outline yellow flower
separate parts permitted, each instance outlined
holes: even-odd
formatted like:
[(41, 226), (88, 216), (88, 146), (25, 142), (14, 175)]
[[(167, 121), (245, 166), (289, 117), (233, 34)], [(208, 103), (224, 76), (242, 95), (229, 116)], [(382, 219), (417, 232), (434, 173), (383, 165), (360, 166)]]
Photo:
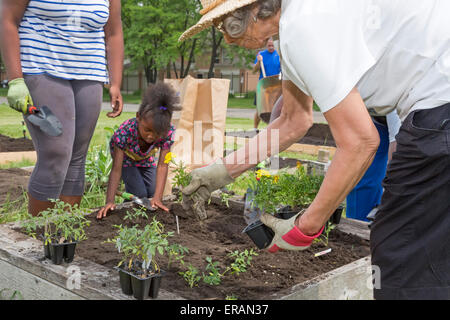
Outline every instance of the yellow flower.
[(255, 173), (257, 173), (257, 179), (260, 180), (263, 176), (268, 177), (272, 176), (271, 175), (270, 172), (260, 169), (262, 170), (259, 170)]
[(275, 175), (273, 179), (274, 184), (275, 183), (278, 183), (279, 179), (279, 176), (277, 175)]
[(302, 163), (299, 161), (297, 161), (297, 166), (296, 164), (297, 169), (300, 169), (302, 167)]
[(164, 162), (166, 164), (170, 163), (172, 160), (172, 159), (176, 157), (172, 152), (170, 152), (166, 154)]

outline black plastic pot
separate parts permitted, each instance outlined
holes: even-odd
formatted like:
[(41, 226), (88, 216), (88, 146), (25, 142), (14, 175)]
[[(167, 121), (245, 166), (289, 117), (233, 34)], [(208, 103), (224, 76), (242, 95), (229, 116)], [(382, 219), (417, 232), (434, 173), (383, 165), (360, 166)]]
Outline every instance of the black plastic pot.
[(161, 270), (159, 271), (161, 272), (152, 275), (151, 277), (152, 277), (150, 288), (149, 295), (152, 299), (156, 299), (158, 296), (161, 284), (162, 279), (165, 275), (165, 271)]
[(41, 238), (43, 242), (44, 254), (45, 258), (50, 259), (51, 259), (50, 248), (50, 244), (46, 244), (46, 241), (44, 236), (42, 235), (41, 234)]
[(260, 221), (258, 221), (248, 226), (244, 229), (243, 233), (246, 233), (252, 240), (259, 249), (263, 249), (267, 248), (270, 244), (274, 236), (274, 232)]
[(120, 283), (121, 287), (123, 293), (127, 295), (132, 295), (133, 293), (131, 281), (131, 274), (128, 272), (119, 267), (117, 267), (113, 268), (119, 272)]
[(336, 225), (338, 225), (340, 222), (342, 215), (344, 207), (343, 206), (339, 206), (333, 214), (329, 220), (332, 223)]
[(145, 298), (149, 296), (150, 286), (151, 286), (152, 278), (151, 276), (144, 278), (131, 274), (131, 283), (133, 295), (136, 299), (140, 300), (144, 300)]
[(51, 243), (49, 246), (51, 259), (53, 263), (54, 264), (58, 265), (62, 264), (64, 256), (64, 254), (65, 244), (56, 244)]
[(64, 260), (66, 263), (70, 263), (73, 261), (75, 253), (77, 242), (73, 241), (74, 242), (68, 242), (64, 244)]

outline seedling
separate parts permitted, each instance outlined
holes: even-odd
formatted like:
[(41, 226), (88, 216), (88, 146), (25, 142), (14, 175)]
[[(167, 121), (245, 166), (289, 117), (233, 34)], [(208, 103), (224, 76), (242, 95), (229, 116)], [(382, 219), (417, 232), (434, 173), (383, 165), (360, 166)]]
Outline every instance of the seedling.
[(336, 224), (328, 223), (321, 236), (320, 237), (315, 239), (314, 242), (317, 243), (322, 243), (324, 246), (328, 246), (329, 240), (329, 236), (332, 230), (336, 228), (338, 226), (334, 225)]
[(183, 276), (184, 280), (188, 283), (189, 287), (192, 288), (195, 286), (198, 286), (198, 282), (201, 280), (201, 276), (199, 274), (199, 270), (191, 264), (189, 264), (188, 268), (189, 269), (183, 272), (179, 272), (179, 274)]
[(169, 152), (166, 156), (165, 161), (163, 161), (167, 164), (171, 163), (176, 167), (173, 169), (174, 175), (173, 182), (172, 184), (174, 187), (181, 188), (188, 186), (191, 181), (191, 176), (187, 168), (182, 161), (181, 161), (177, 163), (174, 159), (176, 156), (173, 154)]
[(206, 257), (206, 260), (208, 263), (206, 267), (207, 274), (206, 276), (203, 272), (203, 281), (208, 284), (211, 285), (220, 285), (223, 274), (221, 274), (218, 266), (220, 262), (213, 262), (211, 257)]
[(252, 248), (249, 252), (249, 250), (242, 251), (244, 252), (235, 251), (229, 254), (229, 256), (235, 258), (235, 260), (231, 265), (229, 268), (231, 270), (231, 274), (235, 274), (239, 275), (239, 274), (247, 271), (247, 269), (251, 264), (251, 262), (253, 258), (253, 256), (258, 256), (258, 255)]
[(180, 262), (181, 265), (184, 265), (184, 257), (189, 251), (189, 249), (181, 245), (177, 244), (172, 244), (165, 249), (168, 253), (169, 257), (167, 267), (169, 269), (173, 260), (176, 261)]

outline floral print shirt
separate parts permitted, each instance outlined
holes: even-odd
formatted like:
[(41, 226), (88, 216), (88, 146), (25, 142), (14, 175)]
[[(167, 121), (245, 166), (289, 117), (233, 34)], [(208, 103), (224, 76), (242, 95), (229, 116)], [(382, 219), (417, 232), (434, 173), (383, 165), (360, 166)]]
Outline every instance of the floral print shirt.
[(132, 118), (122, 123), (118, 129), (114, 133), (110, 141), (110, 150), (112, 155), (115, 146), (124, 151), (123, 167), (157, 167), (156, 158), (158, 150), (169, 150), (174, 142), (175, 128), (172, 124), (167, 134), (167, 136), (156, 141), (146, 150), (142, 151), (138, 142), (138, 126), (136, 118)]

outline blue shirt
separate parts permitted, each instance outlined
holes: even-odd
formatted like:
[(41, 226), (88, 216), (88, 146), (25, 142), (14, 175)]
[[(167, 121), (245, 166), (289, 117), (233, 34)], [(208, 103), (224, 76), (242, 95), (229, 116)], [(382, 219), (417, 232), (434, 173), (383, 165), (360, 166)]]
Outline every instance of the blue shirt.
[(23, 73), (31, 75), (36, 74), (48, 74), (55, 77), (71, 80), (88, 80), (108, 82), (108, 75), (106, 61), (104, 27), (109, 18), (109, 0), (30, 0), (25, 12), (19, 28), (21, 61)]
[[(264, 68), (265, 67), (266, 76), (272, 76), (280, 74), (281, 72), (280, 58), (276, 50), (272, 53), (271, 54), (268, 50), (265, 50), (258, 53), (263, 57)], [(261, 68), (260, 70), (260, 75), (259, 79), (263, 79), (263, 74)], [(258, 61), (257, 56), (254, 63), (255, 65)]]

